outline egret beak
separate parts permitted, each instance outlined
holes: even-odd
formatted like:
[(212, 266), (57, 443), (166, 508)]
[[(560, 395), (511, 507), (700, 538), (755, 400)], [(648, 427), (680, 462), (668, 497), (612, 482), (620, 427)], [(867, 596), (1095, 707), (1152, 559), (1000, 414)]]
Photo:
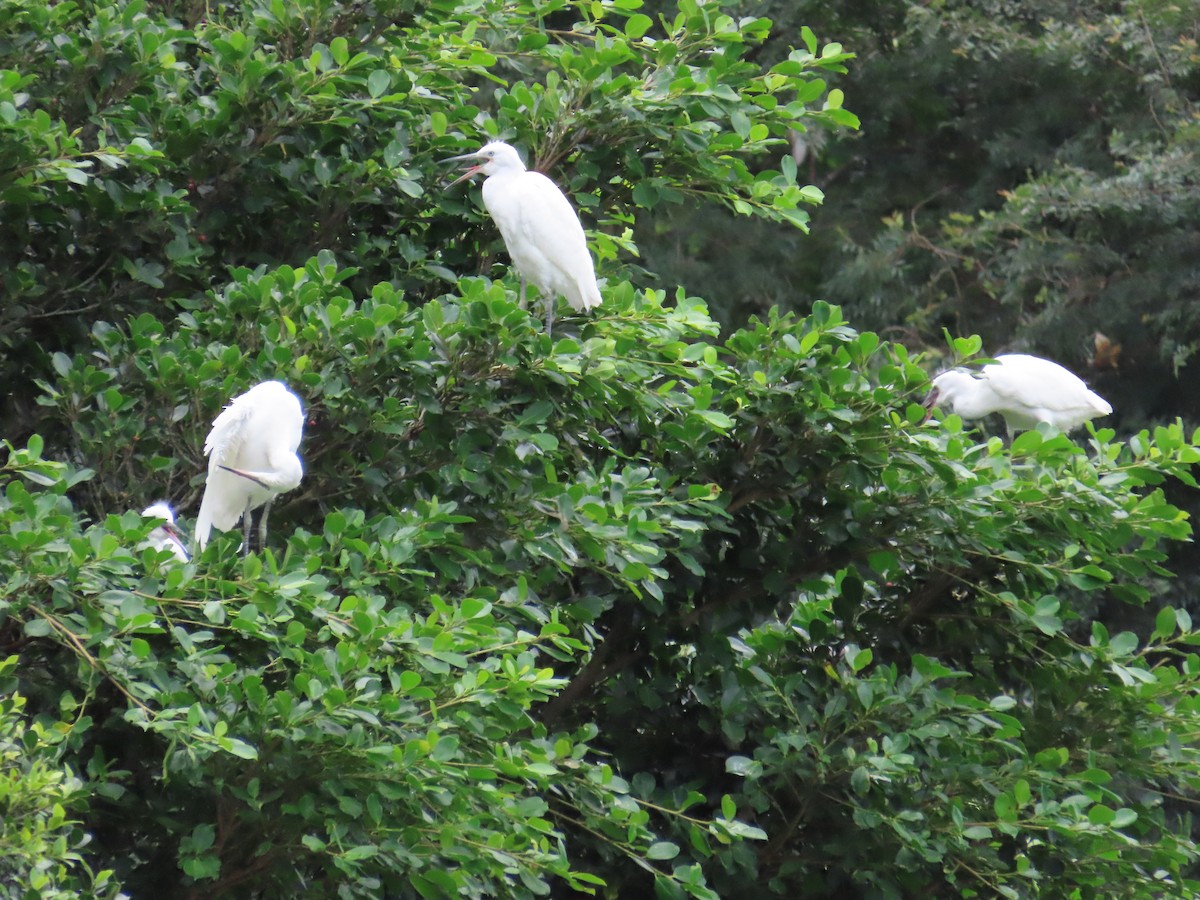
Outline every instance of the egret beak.
[(219, 465), (220, 468), (250, 480), (261, 486), (265, 489), (270, 490), (270, 486), (255, 475), (245, 471), (223, 465)]
[[(486, 163), (478, 163), (467, 167), (465, 171), (456, 179), (447, 185), (447, 189), (465, 180), (468, 180), (481, 171)], [(482, 158), (478, 152), (474, 152), (448, 158), (441, 160), (440, 163), (446, 163), (459, 162), (469, 160), (478, 160)]]
[(175, 526), (167, 522), (163, 527), (165, 533), (176, 542), (179, 550), (183, 552), (184, 561), (191, 561), (191, 555), (186, 548), (185, 543), (181, 534)]
[(922, 404), (926, 412), (922, 423), (927, 422), (932, 415), (932, 411), (936, 404), (939, 393), (937, 387), (931, 389)]

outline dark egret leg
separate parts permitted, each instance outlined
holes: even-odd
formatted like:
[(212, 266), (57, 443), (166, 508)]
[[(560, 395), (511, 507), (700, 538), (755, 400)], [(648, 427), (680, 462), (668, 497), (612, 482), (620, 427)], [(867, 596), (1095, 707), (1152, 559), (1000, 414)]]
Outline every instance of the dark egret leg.
[(262, 511), (259, 526), (259, 536), (260, 544), (259, 548), (260, 552), (266, 549), (268, 515), (273, 501), (269, 498), (264, 505)]
[(241, 555), (243, 558), (248, 555), (250, 546), (252, 509), (249, 501), (248, 501), (242, 517), (243, 521), (243, 539), (241, 551)]

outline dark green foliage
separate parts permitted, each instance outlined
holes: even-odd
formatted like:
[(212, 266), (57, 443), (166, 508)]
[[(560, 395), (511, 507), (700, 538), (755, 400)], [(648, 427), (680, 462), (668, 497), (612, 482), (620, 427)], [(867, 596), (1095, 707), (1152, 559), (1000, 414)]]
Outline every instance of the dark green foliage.
[[(7, 897), (11, 889), (24, 885), (36, 896), (58, 900), (78, 896), (74, 888), (78, 883), (71, 870), (85, 867), (82, 849), (89, 839), (78, 821), (70, 818), (68, 810), (85, 805), (85, 783), (59, 762), (57, 746), (62, 738), (58, 729), (48, 730), (39, 725), (29, 726), (25, 720), (25, 698), (12, 692), (17, 659), (10, 656), (0, 667), (6, 697), (0, 701), (0, 879)], [(89, 879), (92, 897), (114, 897), (119, 889), (111, 871), (101, 871)]]
[[(1137, 0), (1100, 4), (1041, 1), (878, 4), (779, 3), (768, 0), (739, 6), (777, 20), (777, 37), (806, 24), (839, 40), (858, 60), (836, 83), (865, 124), (861, 133), (824, 133), (825, 143), (801, 168), (830, 197), (810, 237), (778, 235), (698, 206), (639, 233), (650, 266), (688, 286), (717, 285), (724, 300), (713, 308), (721, 320), (734, 323), (773, 304), (804, 311), (816, 298), (840, 303), (853, 321), (939, 353), (943, 326), (957, 334), (980, 333), (989, 354), (1021, 349), (1047, 356), (1097, 380), (1127, 428), (1200, 412), (1184, 368), (1200, 345), (1195, 298), (1197, 291), (1197, 114), (1200, 109), (1200, 12), (1195, 4)], [(717, 250), (728, 241), (745, 246), (755, 265), (743, 267), (745, 255), (724, 259)], [(1096, 331), (1122, 349), (1117, 357), (1093, 349)], [(763, 50), (769, 60), (788, 52), (785, 38)]]
[[(1025, 433), (1009, 446), (924, 415), (925, 362), (819, 301), (803, 316), (770, 312), (722, 335), (697, 291), (640, 288), (628, 230), (645, 211), (691, 194), (790, 229), (818, 197), (777, 154), (788, 126), (853, 124), (820, 75), (840, 71), (847, 55), (796, 28), (800, 49), (775, 67), (754, 58), (770, 26), (686, 2), (656, 20), (628, 1), (605, 4), (249, 4), (236, 7), (134, 3), (10, 4), (0, 18), (13, 98), (0, 108), (12, 161), (0, 189), (21, 223), (8, 237), (10, 375), (19, 386), (0, 473), (0, 862), (4, 896), (519, 897), (594, 893), (614, 897), (1179, 896), (1198, 890), (1188, 811), (1197, 791), (1199, 639), (1188, 613), (1163, 604), (1167, 547), (1190, 538), (1190, 524), (1163, 492), (1191, 487), (1200, 448), (1178, 423), (1133, 435)], [(441, 191), (437, 160), (493, 135), (516, 139), (592, 216), (605, 304), (592, 315), (564, 317), (553, 341), (517, 302), (500, 246), (468, 193)], [(306, 404), (305, 481), (276, 505), (269, 548), (242, 560), (229, 533), (186, 566), (142, 545), (151, 526), (133, 511), (168, 496), (188, 528), (204, 482), (203, 436), (229, 397), (266, 378), (284, 379)], [(955, 360), (979, 354), (979, 339), (955, 340)], [(1151, 625), (1123, 625), (1122, 611), (1149, 611)]]
[(603, 261), (630, 245), (627, 227), (635, 207), (647, 209), (687, 193), (802, 226), (821, 193), (797, 183), (794, 168), (752, 172), (747, 165), (803, 118), (854, 121), (848, 112), (810, 108), (826, 92), (822, 72), (843, 71), (846, 55), (831, 47), (818, 58), (816, 43), (768, 72), (743, 57), (769, 35), (769, 20), (736, 20), (688, 2), (678, 14), (656, 24), (627, 3), (606, 7), (514, 4), (482, 8), (454, 3), (318, 3), (180, 4), (163, 12), (141, 0), (74, 4), (16, 0), (0, 13), (0, 196), (8, 225), (0, 246), (6, 303), (0, 313), (0, 342), (18, 350), (0, 372), (6, 380), (35, 354), (26, 336), (51, 350), (81, 346), (88, 321), (186, 308), (223, 283), (229, 267), (301, 262), (325, 248), (358, 272), (354, 285), (361, 293), (386, 280), (415, 301), (437, 296), (456, 275), (490, 268), (495, 232), (479, 233), (466, 189), (443, 192), (446, 171), (437, 161), (497, 134), (522, 145), (531, 166), (551, 169), (584, 209), (601, 216), (598, 250)]

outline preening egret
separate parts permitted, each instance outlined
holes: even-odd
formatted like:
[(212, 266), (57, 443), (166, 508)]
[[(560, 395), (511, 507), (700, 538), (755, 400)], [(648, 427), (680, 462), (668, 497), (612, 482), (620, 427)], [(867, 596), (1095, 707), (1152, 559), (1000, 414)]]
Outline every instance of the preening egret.
[(560, 189), (543, 173), (527, 170), (515, 148), (505, 142), (495, 141), (483, 146), (479, 151), (450, 158), (443, 162), (473, 161), (452, 185), (482, 173), (486, 176), (482, 189), (484, 205), (500, 231), (506, 247), (521, 280), (520, 301), (524, 307), (526, 280), (538, 286), (546, 304), (547, 332), (551, 332), (557, 295), (564, 295), (573, 310), (584, 311), (600, 305), (601, 297), (584, 232), (574, 208)]
[(232, 529), (242, 518), (244, 537), (242, 548), (243, 555), (249, 551), (251, 511), (263, 506), (259, 528), (260, 546), (265, 546), (269, 511), (275, 497), (298, 486), (303, 474), (302, 464), (296, 452), (302, 436), (304, 417), (300, 400), (280, 381), (266, 381), (235, 397), (216, 418), (205, 442), (204, 451), (209, 457), (208, 477), (195, 528), (196, 541), (201, 549), (205, 547), (212, 527), (225, 531)]
[(155, 528), (149, 533), (142, 547), (148, 546), (160, 551), (169, 549), (180, 562), (187, 562), (190, 558), (179, 532), (175, 524), (175, 517), (172, 508), (163, 500), (148, 507), (142, 511), (142, 517), (162, 520), (162, 524)]
[(1111, 405), (1087, 387), (1083, 381), (1062, 366), (1038, 357), (1022, 354), (1009, 354), (996, 357), (996, 363), (985, 365), (979, 373), (956, 369), (943, 372), (933, 379), (932, 388), (925, 402), (926, 407), (944, 406), (964, 419), (978, 419), (997, 412), (1004, 417), (1010, 436), (1016, 431), (1032, 429), (1040, 422), (1047, 422), (1065, 433), (1096, 417), (1112, 413)]

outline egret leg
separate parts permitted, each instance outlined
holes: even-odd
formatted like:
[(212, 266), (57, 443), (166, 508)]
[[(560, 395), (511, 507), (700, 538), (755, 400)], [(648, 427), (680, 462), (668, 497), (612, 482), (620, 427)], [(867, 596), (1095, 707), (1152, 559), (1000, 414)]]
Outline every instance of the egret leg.
[(551, 337), (553, 324), (555, 315), (555, 298), (549, 298), (545, 301), (546, 313), (546, 331), (547, 337)]
[(243, 558), (248, 555), (250, 547), (252, 509), (249, 501), (248, 501), (242, 517), (243, 521), (243, 540), (241, 550), (241, 555)]
[(265, 551), (267, 535), (267, 525), (269, 512), (273, 501), (269, 498), (268, 501), (264, 504), (261, 515), (259, 527), (260, 551)]

